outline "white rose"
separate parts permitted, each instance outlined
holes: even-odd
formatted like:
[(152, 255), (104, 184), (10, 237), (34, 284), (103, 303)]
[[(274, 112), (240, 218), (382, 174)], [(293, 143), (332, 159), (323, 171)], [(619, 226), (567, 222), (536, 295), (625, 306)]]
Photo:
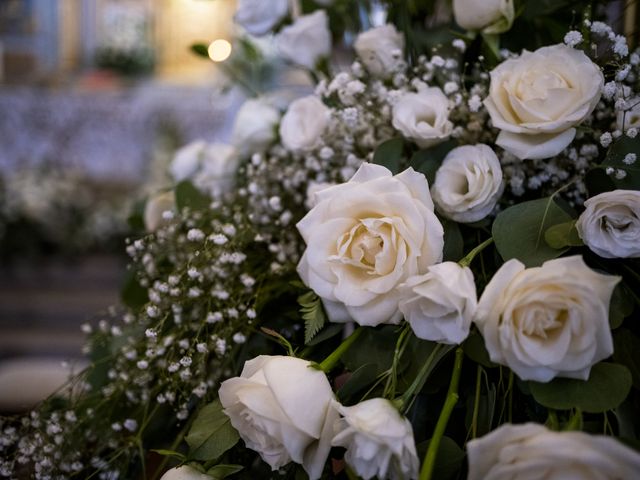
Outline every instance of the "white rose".
[(526, 269), (520, 261), (513, 259), (506, 262), (495, 274), (485, 289), (480, 299), (475, 320), (484, 338), (491, 360), (509, 367), (522, 379), (547, 382), (556, 377), (566, 377), (587, 380), (592, 366), (611, 355), (613, 351), (612, 337), (608, 321), (609, 303), (614, 288), (621, 278), (597, 273), (586, 266), (580, 255), (547, 261), (540, 267)]
[(479, 144), (473, 146), (469, 145), (458, 147), (450, 151), (437, 171), (435, 180), (431, 190), (436, 207), (443, 215), (457, 222), (466, 223), (474, 222), (483, 219), (493, 210), (503, 191), (503, 176), (499, 160), (491, 148), (486, 145)]
[(187, 465), (183, 465), (169, 470), (162, 476), (160, 480), (212, 480), (213, 477), (200, 472), (194, 468)]
[(492, 70), (489, 96), (484, 102), (495, 127), (501, 130), (495, 143), (520, 159), (544, 159), (557, 155), (573, 141), (576, 131), (574, 127), (582, 122), (592, 113), (600, 98), (604, 80), (602, 72), (583, 52), (564, 45), (556, 45), (541, 48), (533, 52), (524, 51), (520, 57), (507, 60)]
[(149, 232), (153, 232), (162, 226), (167, 225), (170, 221), (170, 217), (166, 217), (165, 212), (173, 213), (176, 209), (175, 195), (174, 191), (168, 191), (153, 196), (149, 198), (145, 206), (143, 217), (146, 230)]
[(473, 274), (469, 268), (463, 267), (454, 262), (445, 262), (430, 266), (424, 275), (410, 277), (405, 283), (400, 286), (402, 298), (399, 304), (400, 310), (418, 338), (446, 344), (461, 344), (468, 335), (470, 327), (477, 305), (477, 295)]
[(587, 200), (584, 204), (586, 208), (577, 221), (576, 228), (580, 237), (588, 247), (598, 255), (605, 258), (633, 258), (640, 257), (640, 191), (626, 190), (615, 190), (597, 195)]
[(273, 29), (278, 23), (284, 19), (288, 12), (289, 4), (289, 0), (238, 0), (238, 3), (235, 15), (235, 21), (247, 30), (251, 34), (257, 36), (264, 35)]
[(319, 60), (330, 55), (332, 45), (328, 22), (328, 16), (324, 10), (318, 10), (313, 13), (299, 17), (293, 24), (282, 29), (277, 38), (278, 49), (283, 57), (298, 65), (311, 69), (315, 68)]
[(396, 30), (395, 26), (391, 24), (387, 24), (359, 34), (355, 42), (354, 47), (357, 54), (369, 72), (375, 76), (381, 78), (387, 78), (398, 70), (398, 66), (402, 63), (404, 44), (404, 36)]
[(627, 105), (632, 108), (626, 111), (622, 111), (618, 112), (617, 119), (617, 128), (621, 131), (625, 131), (625, 132), (631, 128), (640, 129), (640, 97), (636, 97), (631, 99), (627, 100)]
[(276, 470), (292, 461), (301, 464), (311, 479), (319, 479), (329, 453), (333, 426), (338, 416), (331, 387), (324, 373), (311, 367), (311, 362), (292, 357), (262, 355), (246, 362), (240, 376), (224, 381), (219, 390), (219, 397), (225, 413), (248, 447), (259, 453), (263, 460)]
[(317, 205), (296, 225), (308, 246), (297, 268), (302, 280), (322, 298), (330, 319), (335, 322), (345, 322), (352, 319), (362, 325), (374, 326), (383, 323), (398, 323), (402, 316), (398, 309), (399, 294), (397, 286), (411, 276), (425, 272), (428, 266), (441, 261), (444, 242), (443, 228), (433, 211), (433, 204), (425, 177), (411, 168), (395, 176), (383, 166), (364, 163), (349, 182), (316, 192)]
[(175, 152), (174, 157), (169, 168), (172, 177), (177, 182), (189, 179), (197, 172), (201, 165), (202, 159), (204, 158), (208, 143), (202, 140), (198, 140), (184, 146), (179, 149)]
[(246, 157), (252, 154), (265, 151), (275, 140), (277, 136), (277, 128), (280, 118), (280, 114), (278, 110), (263, 100), (257, 99), (250, 99), (245, 102), (239, 110), (236, 116), (232, 133), (232, 143), (238, 150), (241, 156)]
[(316, 197), (317, 193), (325, 189), (330, 187), (335, 186), (335, 183), (325, 182), (317, 182), (311, 181), (308, 185), (306, 195), (305, 205), (309, 210), (315, 206), (318, 201)]
[(349, 407), (340, 406), (339, 411), (343, 417), (335, 423), (336, 434), (332, 441), (332, 445), (346, 448), (345, 461), (363, 479), (368, 480), (376, 476), (381, 479), (403, 480), (418, 477), (419, 461), (417, 456), (411, 423), (398, 412), (391, 402), (382, 398), (374, 398)]
[(515, 12), (513, 0), (453, 0), (453, 6), (454, 16), (457, 24), (466, 30), (481, 31), (485, 33), (501, 33), (510, 29), (515, 17)]
[(296, 100), (292, 102), (282, 119), (279, 130), (280, 135), (283, 145), (288, 149), (292, 151), (310, 150), (318, 146), (322, 136), (328, 126), (330, 115), (330, 111), (322, 102), (318, 97), (311, 95)]
[(592, 435), (583, 432), (571, 431), (556, 432), (534, 423), (518, 425), (506, 424), (481, 438), (469, 441), (467, 445), (469, 467), (468, 480), (506, 480), (532, 478), (541, 480), (592, 479), (636, 479), (640, 468), (640, 454), (611, 437)]
[(442, 142), (452, 134), (453, 125), (448, 118), (450, 108), (448, 99), (439, 87), (426, 87), (415, 93), (404, 93), (393, 107), (392, 120), (393, 126), (407, 138), (412, 140), (423, 149)]

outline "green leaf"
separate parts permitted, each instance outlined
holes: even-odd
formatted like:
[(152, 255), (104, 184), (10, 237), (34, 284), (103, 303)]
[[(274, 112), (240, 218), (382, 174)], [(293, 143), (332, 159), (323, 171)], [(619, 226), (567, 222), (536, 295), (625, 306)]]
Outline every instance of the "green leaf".
[(584, 244), (575, 227), (576, 222), (573, 220), (571, 221), (555, 225), (547, 229), (545, 233), (545, 242), (551, 247), (555, 249), (560, 249), (572, 246), (583, 246)]
[(147, 200), (140, 200), (135, 203), (127, 219), (127, 223), (132, 230), (137, 231), (145, 231), (144, 212)]
[(207, 470), (206, 474), (210, 476), (215, 480), (222, 480), (242, 470), (244, 467), (240, 465), (217, 465)]
[(350, 375), (349, 379), (339, 388), (336, 394), (340, 401), (344, 404), (350, 400), (354, 400), (354, 396), (363, 390), (374, 382), (377, 376), (377, 366), (374, 364), (365, 364), (360, 367)]
[(374, 364), (377, 369), (377, 375), (391, 367), (396, 342), (399, 335), (399, 330), (397, 326), (390, 325), (376, 328), (366, 328), (361, 335), (356, 345), (346, 351), (341, 360), (350, 371), (356, 371), (362, 366), (368, 364)]
[(197, 210), (208, 208), (211, 202), (210, 198), (201, 192), (190, 182), (185, 180), (177, 184), (175, 190), (176, 204), (179, 210), (186, 208)]
[(398, 137), (386, 141), (380, 144), (376, 149), (373, 156), (372, 163), (386, 167), (394, 174), (399, 173), (403, 157), (404, 145), (404, 138)]
[(623, 282), (619, 282), (614, 289), (609, 306), (609, 321), (611, 329), (616, 329), (621, 326), (625, 318), (633, 313), (635, 306), (633, 297)]
[(615, 175), (610, 175), (611, 181), (617, 189), (640, 190), (640, 159), (636, 160), (633, 164), (627, 165), (623, 161), (627, 154), (632, 153), (640, 156), (640, 136), (632, 139), (625, 135), (623, 135), (613, 143), (607, 154), (606, 160), (602, 163), (601, 168), (612, 167), (626, 172), (625, 178), (619, 178)]
[[(449, 437), (445, 436), (441, 438), (436, 458), (432, 478), (443, 480), (448, 480), (456, 478), (460, 470), (465, 454), (455, 441)], [(423, 458), (429, 446), (431, 439), (419, 444), (417, 448), (420, 458)]]
[(186, 460), (186, 456), (179, 452), (173, 451), (174, 450), (158, 449), (152, 449), (151, 451), (159, 454), (163, 456), (176, 458), (182, 461)]
[(442, 222), (444, 229), (444, 242), (443, 261), (459, 261), (464, 255), (464, 240), (458, 224), (452, 221), (444, 220)]
[(485, 345), (483, 337), (476, 331), (473, 331), (466, 339), (462, 346), (465, 353), (469, 358), (475, 362), (480, 364), (485, 367), (492, 368), (499, 366), (490, 360), (490, 357)]
[(344, 328), (344, 324), (339, 324), (336, 323), (328, 325), (319, 332), (310, 342), (306, 343), (309, 346), (317, 345), (318, 344), (337, 335), (342, 332)]
[(141, 286), (138, 281), (134, 269), (127, 271), (123, 285), (120, 294), (122, 302), (127, 306), (133, 309), (138, 309), (145, 305), (148, 301), (148, 293), (147, 289)]
[(185, 439), (190, 449), (189, 458), (202, 461), (210, 461), (218, 458), (237, 443), (239, 439), (238, 433), (231, 424), (229, 418), (223, 413), (221, 402), (217, 400), (206, 406), (198, 413), (188, 434)]
[(448, 153), (457, 146), (457, 142), (452, 140), (439, 144), (439, 145), (418, 151), (414, 153), (409, 162), (409, 165), (417, 171), (424, 174), (431, 186), (434, 183), (437, 171)]
[(617, 330), (614, 334), (614, 348), (613, 359), (618, 363), (627, 367), (631, 373), (633, 385), (636, 389), (640, 389), (640, 338), (630, 330), (624, 328)]
[(305, 322), (305, 345), (312, 341), (316, 334), (322, 329), (325, 324), (327, 319), (322, 304), (321, 299), (313, 291), (309, 291), (304, 294), (299, 296), (297, 300), (300, 306), (300, 313)]
[(493, 224), (492, 233), (498, 251), (505, 261), (514, 258), (520, 260), (527, 268), (539, 266), (546, 261), (558, 257), (567, 251), (568, 247), (560, 249), (554, 249), (545, 242), (544, 234), (552, 226), (571, 221), (572, 217), (556, 204), (552, 197), (547, 197), (540, 199), (521, 203), (506, 209), (497, 216)]
[(190, 46), (190, 50), (195, 54), (201, 57), (207, 58), (208, 59), (209, 58), (208, 49), (207, 45), (203, 43), (195, 43)]
[(579, 407), (583, 412), (594, 413), (601, 413), (618, 407), (628, 395), (632, 385), (632, 375), (627, 367), (612, 363), (600, 363), (593, 366), (588, 381), (565, 378), (557, 378), (547, 383), (529, 382), (531, 392), (536, 401), (545, 407), (560, 410), (566, 410)]

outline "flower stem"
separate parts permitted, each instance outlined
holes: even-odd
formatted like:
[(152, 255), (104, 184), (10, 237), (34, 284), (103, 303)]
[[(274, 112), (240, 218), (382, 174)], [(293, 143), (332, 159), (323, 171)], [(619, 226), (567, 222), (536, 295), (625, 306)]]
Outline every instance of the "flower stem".
[(566, 425), (564, 429), (568, 431), (575, 430), (581, 430), (583, 425), (582, 410), (576, 407), (575, 413)]
[(458, 262), (462, 267), (468, 267), (471, 263), (478, 253), (482, 252), (485, 248), (493, 243), (493, 238), (491, 237), (476, 247), (467, 254), (463, 259)]
[(422, 480), (431, 480), (434, 468), (440, 442), (445, 432), (448, 421), (455, 406), (458, 400), (458, 386), (462, 368), (464, 353), (461, 347), (457, 347), (455, 355), (455, 361), (451, 379), (446, 399), (438, 420), (424, 460), (419, 479)]
[(317, 365), (318, 368), (326, 373), (330, 372), (337, 364), (345, 353), (364, 331), (364, 327), (358, 327), (355, 331), (340, 344), (335, 351), (330, 354), (324, 361)]

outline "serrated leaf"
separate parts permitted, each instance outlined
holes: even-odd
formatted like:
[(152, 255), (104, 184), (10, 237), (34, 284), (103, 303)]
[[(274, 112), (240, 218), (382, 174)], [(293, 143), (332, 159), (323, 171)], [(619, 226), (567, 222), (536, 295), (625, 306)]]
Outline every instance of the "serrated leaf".
[(223, 480), (228, 477), (242, 470), (244, 467), (240, 465), (229, 465), (216, 465), (205, 472), (215, 480)]
[(585, 245), (579, 236), (575, 226), (576, 222), (573, 220), (571, 221), (555, 225), (547, 229), (544, 236), (547, 244), (554, 249), (560, 249), (572, 246), (580, 246)]
[(373, 156), (372, 163), (383, 166), (389, 169), (393, 174), (397, 174), (400, 170), (401, 162), (403, 158), (404, 144), (404, 138), (398, 137), (386, 141), (380, 144), (376, 149)]
[(322, 304), (321, 299), (312, 290), (298, 297), (298, 302), (300, 306), (300, 312), (302, 317), (305, 322), (305, 345), (312, 341), (316, 334), (322, 329), (325, 324), (327, 319)]
[(238, 432), (232, 426), (228, 417), (222, 411), (223, 407), (218, 399), (202, 409), (195, 419), (189, 433), (184, 439), (190, 447), (189, 458), (202, 461), (210, 461), (216, 459), (232, 447), (238, 442), (239, 438)]
[(186, 208), (194, 209), (196, 210), (208, 208), (211, 202), (211, 199), (201, 192), (190, 182), (185, 180), (177, 184), (175, 191), (176, 204), (179, 210)]
[(622, 365), (602, 362), (593, 366), (588, 381), (566, 378), (557, 378), (547, 383), (529, 382), (531, 392), (536, 401), (545, 407), (560, 410), (566, 410), (579, 407), (583, 412), (594, 413), (601, 413), (618, 407), (627, 397), (632, 385), (632, 376), (628, 368)]

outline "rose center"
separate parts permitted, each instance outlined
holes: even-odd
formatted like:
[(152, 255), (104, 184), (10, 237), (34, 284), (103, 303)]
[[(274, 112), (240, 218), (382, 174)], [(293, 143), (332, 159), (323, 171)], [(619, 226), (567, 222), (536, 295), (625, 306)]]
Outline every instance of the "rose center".
[(532, 308), (529, 304), (521, 311), (516, 311), (514, 316), (519, 328), (525, 335), (537, 337), (543, 339), (547, 339), (554, 336), (557, 332), (563, 328), (568, 318), (568, 312), (564, 310), (557, 311), (548, 309), (543, 306), (539, 306)]
[(516, 90), (517, 97), (526, 102), (532, 100), (542, 100), (547, 99), (550, 90), (563, 89), (570, 89), (571, 85), (561, 76), (555, 72), (550, 70), (541, 70), (535, 69), (526, 72), (521, 78)]

